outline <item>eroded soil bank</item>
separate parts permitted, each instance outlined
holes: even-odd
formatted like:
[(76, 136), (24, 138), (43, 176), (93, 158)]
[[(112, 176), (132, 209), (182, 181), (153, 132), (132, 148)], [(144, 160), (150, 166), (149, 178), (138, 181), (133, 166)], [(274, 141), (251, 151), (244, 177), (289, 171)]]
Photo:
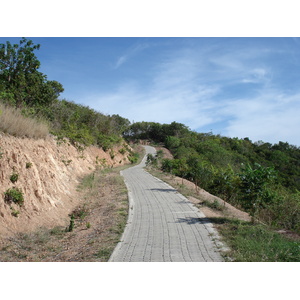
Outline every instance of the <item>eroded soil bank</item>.
[[(56, 226), (66, 226), (69, 220), (68, 215), (81, 201), (79, 194), (76, 188), (81, 177), (92, 172), (97, 168), (112, 167), (123, 165), (129, 163), (129, 146), (124, 144), (118, 146), (113, 149), (106, 152), (99, 148), (93, 146), (89, 147), (82, 151), (78, 151), (74, 146), (66, 142), (58, 143), (54, 137), (50, 136), (45, 139), (35, 140), (27, 138), (18, 138), (0, 133), (0, 239), (14, 234), (17, 232), (28, 232), (42, 226), (50, 228)], [(24, 201), (22, 207), (5, 197), (5, 193), (9, 190), (14, 188), (18, 189), (23, 192)]]

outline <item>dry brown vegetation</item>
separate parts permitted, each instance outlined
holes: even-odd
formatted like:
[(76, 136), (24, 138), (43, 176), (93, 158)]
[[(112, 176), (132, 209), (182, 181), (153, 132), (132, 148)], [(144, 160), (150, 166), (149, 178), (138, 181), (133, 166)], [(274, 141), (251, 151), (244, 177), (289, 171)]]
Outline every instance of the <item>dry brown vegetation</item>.
[(44, 138), (49, 134), (49, 130), (47, 124), (37, 120), (23, 116), (20, 109), (16, 109), (8, 106), (6, 106), (0, 103), (0, 131), (4, 132), (17, 137), (27, 137), (36, 139)]

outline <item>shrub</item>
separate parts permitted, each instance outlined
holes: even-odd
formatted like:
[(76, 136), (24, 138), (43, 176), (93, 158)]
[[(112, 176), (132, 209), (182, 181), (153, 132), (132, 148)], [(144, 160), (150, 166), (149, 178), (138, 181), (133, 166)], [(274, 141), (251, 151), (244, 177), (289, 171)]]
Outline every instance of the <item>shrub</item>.
[(294, 231), (300, 234), (300, 191), (293, 194), (288, 193), (285, 189), (277, 191), (275, 199), (273, 203), (259, 213), (259, 217), (270, 225), (272, 225), (278, 228), (283, 228)]
[(129, 161), (133, 164), (137, 162), (139, 158), (139, 154), (137, 153), (131, 153), (129, 157), (128, 156)]
[(240, 182), (238, 175), (234, 173), (233, 169), (229, 166), (225, 169), (215, 169), (213, 173), (213, 178), (211, 183), (209, 186), (209, 192), (219, 196), (221, 198), (231, 203), (235, 203), (237, 196), (238, 191), (238, 187)]
[(72, 232), (74, 228), (75, 224), (74, 225), (75, 219), (75, 218), (73, 214), (70, 216), (70, 222), (69, 227), (66, 228), (67, 233), (68, 232)]
[(17, 216), (21, 213), (20, 212), (19, 210), (14, 210), (16, 209), (11, 208), (12, 210), (11, 215), (15, 217), (19, 217)]
[(97, 137), (97, 145), (101, 147), (105, 152), (112, 148), (115, 145), (121, 142), (122, 139), (119, 136), (115, 135), (107, 135), (100, 133), (99, 133)]
[(146, 165), (149, 166), (147, 165), (152, 165), (157, 166), (157, 158), (153, 155), (149, 153), (147, 155)]
[(119, 150), (120, 155), (121, 153), (123, 156), (126, 152), (126, 149), (122, 148)]
[(20, 206), (22, 206), (24, 202), (23, 192), (20, 189), (16, 188), (10, 188), (12, 189), (8, 189), (5, 193), (4, 200), (8, 203), (13, 203), (11, 202), (18, 204)]
[(248, 210), (254, 221), (254, 218), (260, 209), (264, 208), (274, 200), (274, 196), (272, 192), (268, 188), (268, 184), (272, 182), (275, 178), (275, 172), (272, 168), (264, 167), (256, 163), (253, 169), (250, 165), (245, 166), (240, 175), (239, 173), (240, 180), (241, 180), (239, 188), (240, 192), (240, 200), (241, 204), (244, 209)]
[(13, 183), (17, 182), (18, 178), (19, 178), (19, 174), (15, 173), (13, 173), (10, 177), (10, 181)]
[(31, 162), (27, 162), (26, 165), (26, 169), (28, 169), (32, 167), (32, 163)]
[(82, 220), (88, 215), (88, 211), (84, 205), (83, 207), (79, 207), (75, 209), (72, 213), (72, 216), (75, 218), (73, 219), (78, 219)]
[(72, 160), (62, 160), (62, 162), (63, 162), (65, 166), (69, 166), (71, 164)]
[(115, 158), (115, 154), (113, 150), (112, 149), (109, 153), (109, 154), (112, 160), (113, 159)]

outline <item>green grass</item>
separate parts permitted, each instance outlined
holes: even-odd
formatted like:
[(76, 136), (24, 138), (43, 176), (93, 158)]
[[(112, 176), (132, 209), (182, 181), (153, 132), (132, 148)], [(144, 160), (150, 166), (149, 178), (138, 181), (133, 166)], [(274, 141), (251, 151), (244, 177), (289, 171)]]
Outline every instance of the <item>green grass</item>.
[[(227, 254), (227, 258), (231, 259), (238, 262), (300, 262), (300, 242), (289, 239), (261, 224), (250, 224), (250, 223), (237, 220), (230, 220), (226, 218), (212, 218), (212, 222), (220, 224), (218, 228), (226, 243), (232, 250)], [(213, 219), (219, 219), (218, 221)]]
[(92, 189), (95, 183), (95, 172), (94, 172), (90, 174), (85, 176), (82, 178), (80, 183), (78, 187), (79, 192), (80, 191), (88, 189)]
[(202, 205), (206, 206), (213, 209), (220, 211), (224, 211), (225, 208), (224, 205), (220, 204), (217, 200), (215, 200), (212, 202), (205, 200), (202, 203)]
[(104, 261), (108, 261), (110, 257), (112, 252), (113, 252), (114, 248), (101, 248), (96, 254), (95, 256), (98, 258), (102, 259)]

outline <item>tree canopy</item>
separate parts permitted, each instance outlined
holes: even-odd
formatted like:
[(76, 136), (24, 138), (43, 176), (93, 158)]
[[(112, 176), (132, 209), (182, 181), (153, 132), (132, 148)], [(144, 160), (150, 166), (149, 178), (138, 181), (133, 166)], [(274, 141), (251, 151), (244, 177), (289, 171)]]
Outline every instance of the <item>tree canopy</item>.
[(59, 82), (48, 80), (46, 75), (37, 70), (40, 68), (40, 62), (34, 52), (40, 48), (39, 44), (35, 45), (32, 41), (25, 38), (22, 38), (18, 44), (12, 44), (8, 41), (4, 44), (0, 44), (0, 96), (4, 101), (17, 107), (48, 105), (58, 98), (59, 94), (63, 92), (63, 87)]

